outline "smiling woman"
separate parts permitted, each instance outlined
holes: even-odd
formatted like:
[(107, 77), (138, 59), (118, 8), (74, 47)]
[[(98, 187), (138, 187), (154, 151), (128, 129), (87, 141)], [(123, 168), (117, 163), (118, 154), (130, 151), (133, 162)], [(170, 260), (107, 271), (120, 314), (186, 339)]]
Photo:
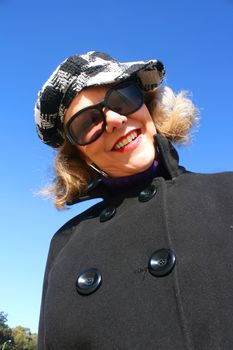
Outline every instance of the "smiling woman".
[[(48, 99), (56, 98), (53, 96), (63, 83), (64, 74), (70, 74), (75, 65), (78, 73), (81, 56), (71, 57), (61, 65), (59, 70), (53, 74), (41, 91), (41, 96), (36, 107), (36, 117), (38, 132), (44, 142), (51, 145), (59, 150), (55, 163), (56, 178), (52, 185), (43, 192), (51, 194), (57, 207), (62, 208), (66, 205), (76, 201), (85, 194), (87, 187), (97, 179), (96, 171), (105, 176), (117, 177), (130, 175), (144, 171), (150, 166), (155, 158), (154, 135), (158, 132), (173, 141), (183, 143), (188, 140), (190, 129), (198, 119), (196, 109), (183, 91), (176, 96), (169, 87), (159, 87), (165, 72), (162, 63), (158, 61), (138, 62), (121, 64), (105, 55), (100, 53), (92, 52), (81, 57), (95, 57), (95, 64), (89, 77), (88, 73), (91, 67), (86, 66), (87, 73), (86, 82), (82, 82), (83, 77), (77, 76), (77, 87), (73, 81), (75, 76), (67, 78), (63, 93), (55, 97), (61, 99), (61, 114), (60, 110), (50, 116), (46, 111)], [(55, 137), (64, 139), (64, 144), (56, 144)], [(101, 73), (108, 73), (106, 80), (101, 81)], [(64, 118), (64, 127), (59, 125)], [(100, 62), (102, 70), (98, 71)], [(56, 79), (60, 78), (59, 85)], [(70, 101), (69, 94), (73, 96)], [(54, 127), (55, 122), (58, 128)]]
[[(45, 275), (39, 330), (39, 350), (114, 349), (124, 350), (139, 349), (229, 349), (233, 347), (230, 316), (233, 311), (232, 291), (233, 281), (231, 265), (233, 246), (230, 231), (232, 224), (232, 173), (207, 175), (190, 173), (180, 166), (178, 155), (171, 142), (183, 143), (188, 140), (191, 128), (198, 120), (196, 108), (183, 92), (175, 95), (170, 88), (161, 86), (165, 72), (163, 64), (157, 60), (122, 63), (103, 53), (93, 51), (86, 54), (69, 57), (58, 67), (39, 92), (35, 110), (38, 133), (42, 141), (58, 150), (55, 162), (55, 180), (49, 190), (57, 207), (61, 208), (85, 199), (102, 197), (102, 201), (65, 224), (54, 236), (51, 243)], [(221, 246), (224, 259), (218, 259), (218, 246)]]
[[(155, 126), (147, 108), (143, 103), (143, 94), (139, 87), (132, 82), (128, 82), (126, 87), (124, 83), (124, 102), (122, 105), (122, 84), (114, 86), (110, 91), (108, 87), (94, 87), (82, 90), (73, 100), (66, 113), (65, 124), (69, 125), (67, 137), (70, 135), (69, 130), (73, 127), (72, 135), (76, 135), (78, 147), (87, 164), (94, 164), (111, 177), (124, 176), (131, 175), (146, 170), (152, 163), (155, 157), (155, 152), (153, 136), (156, 132)], [(93, 106), (104, 98), (108, 94), (109, 103), (105, 103), (103, 110), (96, 110)], [(88, 120), (90, 121), (87, 128), (83, 123), (83, 119)], [(73, 116), (73, 110), (78, 111)], [(82, 138), (85, 141), (81, 144)]]

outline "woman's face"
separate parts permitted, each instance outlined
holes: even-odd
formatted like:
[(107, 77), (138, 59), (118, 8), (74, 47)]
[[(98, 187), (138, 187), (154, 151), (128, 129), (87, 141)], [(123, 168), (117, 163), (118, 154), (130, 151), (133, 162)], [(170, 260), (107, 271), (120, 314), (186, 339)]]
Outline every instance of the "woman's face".
[[(97, 167), (105, 172), (112, 177), (125, 176), (135, 174), (146, 170), (152, 163), (155, 157), (154, 141), (153, 136), (157, 133), (150, 113), (144, 103), (141, 108), (135, 112), (127, 116), (121, 115), (105, 107), (103, 109), (106, 119), (106, 129), (100, 137), (92, 143), (84, 146), (77, 146), (88, 164), (94, 163)], [(88, 106), (98, 103), (104, 99), (105, 95), (110, 87), (91, 87), (81, 91), (72, 101), (65, 115), (65, 125), (75, 113)]]

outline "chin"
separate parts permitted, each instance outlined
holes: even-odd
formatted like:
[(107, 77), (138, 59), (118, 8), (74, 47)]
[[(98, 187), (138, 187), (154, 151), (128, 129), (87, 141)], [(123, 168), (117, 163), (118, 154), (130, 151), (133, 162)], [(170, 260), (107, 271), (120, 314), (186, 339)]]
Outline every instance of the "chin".
[(136, 163), (131, 165), (131, 169), (129, 176), (130, 174), (132, 175), (138, 173), (140, 173), (146, 170), (150, 167), (154, 160), (154, 157), (149, 157), (145, 158), (145, 157), (140, 161)]
[(134, 164), (135, 169), (139, 171), (136, 172), (141, 172), (149, 168), (155, 158), (155, 151), (153, 146), (153, 149), (147, 149), (145, 152), (145, 149), (133, 160), (132, 164)]

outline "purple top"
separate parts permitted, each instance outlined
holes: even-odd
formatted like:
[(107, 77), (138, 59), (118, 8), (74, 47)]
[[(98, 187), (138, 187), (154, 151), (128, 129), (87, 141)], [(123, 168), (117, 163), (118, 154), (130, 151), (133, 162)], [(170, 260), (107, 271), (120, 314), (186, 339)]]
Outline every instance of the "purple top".
[(118, 189), (120, 189), (133, 186), (137, 186), (141, 184), (149, 181), (153, 179), (156, 175), (156, 174), (158, 167), (158, 161), (155, 160), (149, 168), (144, 171), (143, 172), (128, 176), (116, 177), (102, 177), (102, 183), (108, 187), (113, 190)]

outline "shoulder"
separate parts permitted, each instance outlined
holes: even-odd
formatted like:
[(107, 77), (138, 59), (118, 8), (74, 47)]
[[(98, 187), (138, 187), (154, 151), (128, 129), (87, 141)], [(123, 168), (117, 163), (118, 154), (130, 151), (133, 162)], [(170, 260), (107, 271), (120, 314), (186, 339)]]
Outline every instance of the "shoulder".
[(222, 203), (232, 202), (233, 190), (233, 172), (225, 172), (209, 174), (196, 173), (186, 172), (181, 175), (177, 178), (175, 180), (176, 185), (180, 192), (184, 192), (193, 197), (196, 195), (200, 198), (207, 196), (214, 201), (220, 201), (220, 199)]
[(228, 185), (226, 184), (232, 185), (233, 176), (233, 172), (228, 171), (230, 172), (210, 173), (197, 173), (189, 172), (187, 171), (180, 175), (179, 178), (182, 181), (187, 181), (201, 182), (205, 184), (205, 183), (209, 185), (214, 184), (223, 184)]
[(72, 238), (73, 234), (77, 234), (78, 228), (81, 223), (85, 221), (91, 220), (95, 218), (98, 218), (100, 214), (104, 207), (103, 201), (94, 205), (78, 215), (77, 215), (64, 224), (53, 236), (50, 243), (48, 259), (48, 263), (51, 264), (52, 262), (59, 253), (66, 245)]

